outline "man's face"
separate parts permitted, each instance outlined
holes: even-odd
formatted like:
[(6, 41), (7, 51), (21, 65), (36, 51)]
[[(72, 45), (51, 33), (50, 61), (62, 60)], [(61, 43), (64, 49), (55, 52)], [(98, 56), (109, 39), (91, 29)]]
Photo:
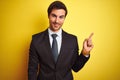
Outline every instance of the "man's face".
[(65, 18), (65, 10), (63, 9), (53, 9), (49, 15), (48, 17), (49, 19), (50, 29), (55, 32), (59, 30), (62, 26), (64, 22)]

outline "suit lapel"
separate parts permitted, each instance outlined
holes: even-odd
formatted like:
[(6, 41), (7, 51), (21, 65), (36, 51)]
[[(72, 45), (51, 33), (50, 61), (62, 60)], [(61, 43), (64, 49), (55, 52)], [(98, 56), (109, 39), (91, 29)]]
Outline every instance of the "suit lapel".
[(66, 40), (65, 33), (66, 32), (62, 31), (62, 40), (60, 52), (58, 57), (57, 64), (62, 61), (60, 60), (64, 58), (62, 58), (65, 54), (64, 53), (65, 49), (64, 51), (66, 44)]
[(48, 30), (46, 30), (45, 33), (45, 44), (44, 42), (45, 46), (44, 47), (47, 51), (48, 49), (48, 54), (49, 58), (52, 58), (50, 60), (55, 63), (54, 58), (52, 54), (52, 52), (49, 39)]

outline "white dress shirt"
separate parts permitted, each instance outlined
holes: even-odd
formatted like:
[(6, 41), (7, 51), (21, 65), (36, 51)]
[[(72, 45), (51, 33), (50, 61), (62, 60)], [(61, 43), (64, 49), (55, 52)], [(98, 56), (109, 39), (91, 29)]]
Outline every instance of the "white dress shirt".
[(58, 30), (60, 31), (54, 32), (49, 28), (48, 29), (49, 38), (51, 47), (52, 49), (52, 43), (53, 41), (52, 34), (57, 34), (56, 41), (57, 39), (58, 49), (58, 55), (60, 52), (62, 40), (62, 29)]

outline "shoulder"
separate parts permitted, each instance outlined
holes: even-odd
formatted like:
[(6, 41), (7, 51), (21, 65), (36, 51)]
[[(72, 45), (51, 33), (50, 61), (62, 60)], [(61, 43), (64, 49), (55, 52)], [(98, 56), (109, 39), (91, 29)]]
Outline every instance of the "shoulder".
[(67, 38), (76, 39), (77, 39), (77, 36), (73, 34), (66, 32), (63, 30), (62, 33), (63, 31), (62, 35)]
[(32, 41), (36, 43), (37, 42), (45, 41), (44, 40), (47, 35), (48, 37), (48, 30), (46, 30), (41, 32), (40, 32), (32, 35)]
[(36, 39), (44, 36), (48, 34), (48, 30), (43, 31), (32, 35), (33, 40), (35, 38)]
[(78, 46), (78, 43), (77, 36), (67, 32), (63, 31), (62, 36), (63, 40), (67, 45), (67, 47), (73, 47)]

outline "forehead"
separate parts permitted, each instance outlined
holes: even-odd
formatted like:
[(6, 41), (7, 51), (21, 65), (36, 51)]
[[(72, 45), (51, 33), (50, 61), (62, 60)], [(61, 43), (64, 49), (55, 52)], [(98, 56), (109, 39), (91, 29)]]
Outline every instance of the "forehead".
[(65, 10), (63, 9), (53, 9), (50, 14), (54, 14), (58, 16), (64, 15), (65, 17)]

